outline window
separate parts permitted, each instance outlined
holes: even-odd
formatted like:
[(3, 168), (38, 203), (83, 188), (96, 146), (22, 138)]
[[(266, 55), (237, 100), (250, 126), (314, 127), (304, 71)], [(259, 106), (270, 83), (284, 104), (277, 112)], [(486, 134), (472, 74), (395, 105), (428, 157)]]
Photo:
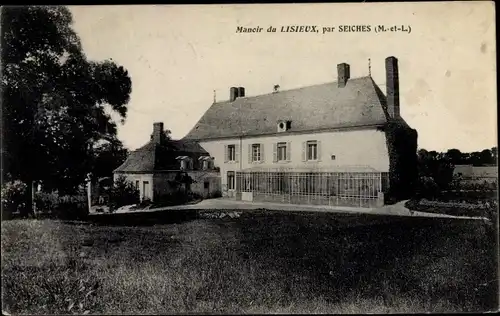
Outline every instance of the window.
[(284, 132), (290, 129), (291, 127), (291, 121), (283, 121), (279, 120), (277, 124), (277, 131), (280, 132)]
[(251, 161), (253, 162), (257, 162), (261, 161), (261, 145), (259, 144), (253, 144), (252, 147), (252, 157)]
[(193, 164), (193, 160), (190, 157), (186, 156), (179, 156), (175, 159), (179, 160), (180, 166), (180, 170), (192, 170), (194, 166)]
[(139, 186), (140, 181), (138, 180), (136, 180), (135, 183), (135, 187), (138, 191), (140, 189)]
[(235, 188), (235, 175), (234, 171), (228, 171), (227, 174), (227, 186), (229, 190), (234, 190)]
[(318, 158), (317, 142), (315, 141), (308, 141), (307, 144), (307, 160), (317, 160)]
[(321, 161), (321, 141), (317, 140), (310, 140), (308, 141), (304, 141), (302, 144), (302, 161), (310, 161), (317, 162)]
[(202, 170), (208, 170), (213, 169), (213, 157), (206, 156), (202, 156), (197, 159), (200, 161), (200, 165)]
[(287, 160), (287, 144), (284, 142), (282, 142), (277, 144), (277, 160), (279, 161), (283, 161)]
[(235, 145), (228, 145), (227, 150), (228, 148), (228, 153), (227, 160), (230, 161), (235, 161), (236, 159), (236, 150)]

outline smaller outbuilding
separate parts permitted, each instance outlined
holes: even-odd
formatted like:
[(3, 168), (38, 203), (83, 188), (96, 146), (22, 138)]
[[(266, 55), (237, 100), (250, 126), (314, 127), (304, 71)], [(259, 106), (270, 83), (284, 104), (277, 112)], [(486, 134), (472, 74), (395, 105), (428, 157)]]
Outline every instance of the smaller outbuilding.
[(220, 192), (220, 176), (218, 170), (214, 169), (213, 158), (196, 141), (188, 140), (172, 140), (165, 134), (163, 123), (158, 122), (153, 124), (153, 131), (150, 141), (143, 146), (130, 153), (124, 163), (114, 170), (114, 180), (121, 176), (125, 177), (127, 181), (132, 182), (140, 192), (141, 200), (154, 200), (181, 190), (198, 194), (204, 198), (212, 197)]

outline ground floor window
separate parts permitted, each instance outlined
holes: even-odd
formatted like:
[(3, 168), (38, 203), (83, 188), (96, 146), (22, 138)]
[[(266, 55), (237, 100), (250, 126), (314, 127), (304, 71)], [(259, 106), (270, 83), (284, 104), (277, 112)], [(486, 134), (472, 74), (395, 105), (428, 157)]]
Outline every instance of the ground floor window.
[(227, 174), (227, 185), (229, 190), (234, 190), (235, 188), (235, 175), (234, 171), (228, 171)]

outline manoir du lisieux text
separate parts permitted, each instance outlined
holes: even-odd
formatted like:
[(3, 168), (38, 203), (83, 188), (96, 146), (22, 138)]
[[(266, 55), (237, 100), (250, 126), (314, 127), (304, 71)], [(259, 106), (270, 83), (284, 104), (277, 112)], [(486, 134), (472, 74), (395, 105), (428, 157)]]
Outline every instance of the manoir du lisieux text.
[(304, 25), (293, 25), (271, 26), (265, 28), (260, 26), (236, 26), (236, 33), (310, 33), (314, 34), (340, 33), (366, 33), (370, 32), (381, 33), (390, 32), (411, 33), (411, 26), (407, 25), (379, 25), (338, 25), (332, 26)]

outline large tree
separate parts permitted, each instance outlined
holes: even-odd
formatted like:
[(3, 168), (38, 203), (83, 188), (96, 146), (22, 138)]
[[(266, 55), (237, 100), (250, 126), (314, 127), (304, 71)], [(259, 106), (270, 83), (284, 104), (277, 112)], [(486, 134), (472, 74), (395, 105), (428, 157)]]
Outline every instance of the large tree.
[(74, 191), (83, 181), (87, 173), (93, 169), (94, 144), (101, 139), (116, 140), (117, 127), (108, 112), (116, 112), (123, 123), (127, 114), (127, 105), (131, 91), (131, 81), (126, 70), (110, 60), (100, 62), (88, 61), (83, 51), (78, 36), (72, 28), (72, 14), (65, 6), (29, 6), (27, 7), (3, 7), (1, 13), (1, 61), (3, 70), (2, 85), (2, 100), (3, 172), (7, 179), (19, 179), (27, 183), (42, 180), (48, 188), (57, 189), (61, 191)]
[(108, 142), (102, 142), (94, 146), (94, 157), (93, 166), (91, 172), (94, 180), (104, 177), (108, 177), (112, 176), (112, 171), (118, 167), (124, 162), (128, 155), (128, 151), (119, 140), (116, 140)]

